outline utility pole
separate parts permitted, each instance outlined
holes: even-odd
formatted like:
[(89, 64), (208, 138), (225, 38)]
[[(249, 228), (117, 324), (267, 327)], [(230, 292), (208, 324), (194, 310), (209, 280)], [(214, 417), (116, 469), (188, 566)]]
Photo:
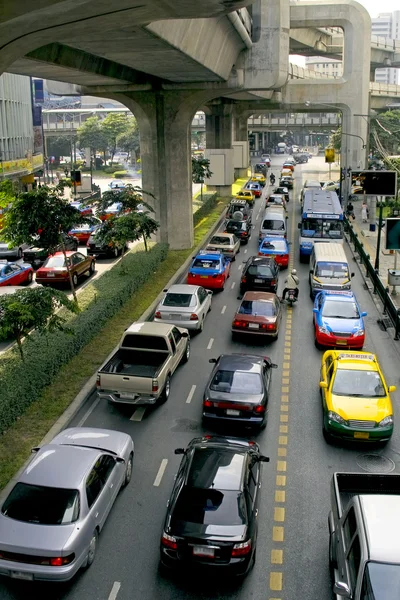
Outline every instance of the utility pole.
[(375, 263), (374, 267), (376, 271), (379, 271), (380, 261), (380, 254), (381, 234), (383, 218), (383, 206), (382, 197), (379, 204), (379, 221), (378, 228), (377, 245), (376, 252)]

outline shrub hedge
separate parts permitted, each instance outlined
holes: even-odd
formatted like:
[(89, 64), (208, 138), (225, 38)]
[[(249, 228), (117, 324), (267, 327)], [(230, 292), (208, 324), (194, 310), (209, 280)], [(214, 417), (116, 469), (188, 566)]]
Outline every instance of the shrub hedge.
[(195, 226), (204, 218), (209, 214), (212, 208), (216, 205), (217, 199), (217, 193), (216, 192), (212, 193), (203, 194), (203, 203), (199, 209), (194, 213), (193, 220)]
[(157, 244), (148, 252), (128, 253), (123, 260), (124, 268), (123, 272), (120, 265), (108, 271), (85, 288), (78, 297), (80, 306), (85, 308), (76, 315), (67, 312), (68, 324), (74, 334), (60, 332), (48, 333), (42, 336), (34, 331), (24, 345), (25, 361), (20, 359), (17, 349), (13, 348), (4, 353), (0, 358), (0, 432), (4, 432), (23, 413), (26, 408), (40, 396), (44, 387), (50, 383), (62, 365), (66, 363), (74, 356), (105, 326), (107, 322), (142, 284), (147, 281), (158, 266), (167, 256), (168, 244)]
[(123, 165), (119, 164), (113, 164), (112, 166), (108, 166), (103, 168), (104, 173), (110, 174), (114, 174), (114, 173), (122, 170), (123, 169)]

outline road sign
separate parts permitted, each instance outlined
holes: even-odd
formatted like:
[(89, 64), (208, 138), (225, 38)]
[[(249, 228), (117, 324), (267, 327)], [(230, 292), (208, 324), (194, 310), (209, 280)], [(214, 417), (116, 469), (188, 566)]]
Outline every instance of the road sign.
[(393, 171), (381, 171), (368, 170), (364, 171), (352, 171), (351, 174), (352, 186), (356, 191), (351, 192), (354, 195), (359, 195), (386, 196), (395, 197), (397, 193), (397, 172)]
[(333, 148), (325, 148), (325, 162), (327, 163), (331, 163), (335, 162), (335, 149)]
[(386, 231), (386, 249), (391, 250), (400, 250), (400, 220), (399, 216), (394, 218), (387, 218), (385, 227)]

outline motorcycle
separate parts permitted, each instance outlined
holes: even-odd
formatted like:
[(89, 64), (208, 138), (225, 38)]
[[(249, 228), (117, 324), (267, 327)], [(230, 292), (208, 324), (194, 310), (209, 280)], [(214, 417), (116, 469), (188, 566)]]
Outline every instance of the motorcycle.
[(271, 185), (274, 185), (275, 181), (275, 176), (272, 174), (271, 173), (270, 180)]
[(290, 289), (287, 293), (286, 299), (289, 306), (293, 306), (294, 303), (297, 302), (297, 297), (294, 289)]

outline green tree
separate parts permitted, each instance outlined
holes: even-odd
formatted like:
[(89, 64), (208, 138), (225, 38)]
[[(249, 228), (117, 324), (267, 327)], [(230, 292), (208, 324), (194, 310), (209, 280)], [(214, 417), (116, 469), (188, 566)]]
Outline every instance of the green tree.
[(77, 137), (80, 148), (90, 148), (90, 165), (92, 165), (92, 158), (98, 150), (105, 153), (108, 145), (108, 137), (102, 127), (99, 119), (96, 115), (88, 118), (77, 131)]
[(71, 275), (69, 261), (67, 257), (62, 233), (67, 234), (73, 226), (88, 221), (84, 216), (63, 197), (64, 185), (61, 184), (53, 189), (45, 186), (35, 190), (19, 194), (14, 200), (11, 206), (4, 216), (3, 228), (0, 232), (0, 239), (14, 246), (26, 243), (41, 247), (51, 253), (56, 251), (60, 246), (64, 255), (65, 262), (74, 299), (77, 304), (77, 298)]
[(22, 339), (26, 337), (31, 330), (35, 329), (41, 334), (54, 331), (70, 331), (64, 324), (66, 319), (59, 314), (58, 309), (64, 307), (73, 312), (79, 311), (77, 305), (69, 299), (65, 293), (51, 288), (37, 286), (23, 290), (19, 290), (13, 294), (0, 296), (0, 336), (5, 337), (12, 337), (16, 340), (22, 361), (24, 357)]
[(336, 152), (340, 152), (341, 150), (341, 144), (342, 136), (341, 127), (339, 127), (335, 132), (331, 134), (330, 139), (330, 143), (334, 148)]
[(128, 117), (125, 130), (117, 136), (117, 144), (118, 148), (126, 152), (130, 153), (134, 152), (136, 156), (140, 154), (140, 141), (139, 128), (135, 117)]
[(126, 130), (128, 120), (126, 114), (122, 113), (109, 113), (105, 119), (101, 123), (101, 130), (104, 134), (107, 141), (107, 147), (109, 152), (111, 156), (111, 163), (112, 163), (117, 147), (117, 140), (118, 136), (122, 134)]
[(0, 208), (4, 208), (10, 205), (14, 200), (17, 194), (15, 184), (12, 180), (6, 179), (0, 182)]
[(193, 183), (201, 183), (201, 201), (203, 201), (203, 188), (204, 180), (209, 178), (214, 174), (209, 170), (210, 163), (209, 159), (198, 157), (200, 158), (192, 157), (192, 179)]

